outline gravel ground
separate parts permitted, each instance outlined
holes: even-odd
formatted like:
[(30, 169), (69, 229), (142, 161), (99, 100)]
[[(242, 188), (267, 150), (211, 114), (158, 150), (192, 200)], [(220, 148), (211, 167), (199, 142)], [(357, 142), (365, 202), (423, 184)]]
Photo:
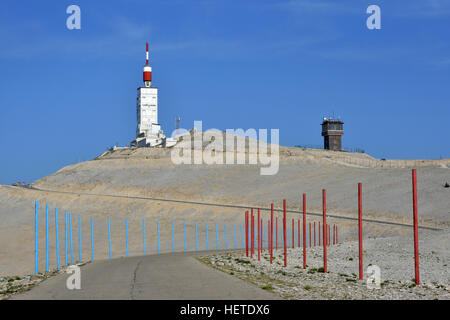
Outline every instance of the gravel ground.
[[(14, 276), (0, 277), (0, 300), (5, 300), (9, 298), (13, 295), (27, 291), (31, 289), (43, 281), (57, 274), (66, 273), (68, 266), (62, 265), (60, 270), (55, 269), (48, 272), (41, 273), (21, 276)], [(78, 266), (82, 266), (91, 261), (86, 262), (74, 264)]]
[(272, 291), (287, 299), (380, 299), (384, 300), (413, 299), (450, 299), (450, 258), (448, 245), (450, 233), (446, 230), (442, 232), (421, 232), (419, 246), (420, 250), (421, 284), (416, 286), (414, 282), (414, 269), (411, 236), (371, 239), (364, 240), (364, 271), (370, 265), (378, 265), (381, 270), (381, 289), (367, 289), (367, 274), (364, 275), (364, 280), (358, 280), (358, 267), (357, 242), (351, 241), (328, 247), (328, 272), (323, 274), (323, 247), (307, 248), (307, 268), (303, 269), (302, 263), (303, 259), (302, 248), (288, 249), (288, 266), (284, 267), (283, 250), (278, 249), (274, 255), (274, 262), (270, 265), (270, 255), (265, 249), (259, 262), (256, 255), (253, 259), (245, 257), (245, 252), (237, 252), (201, 257), (202, 261), (218, 269), (255, 284), (264, 289)]
[(32, 275), (18, 276), (0, 277), (0, 300), (4, 300), (15, 294), (23, 292), (29, 290), (33, 287), (46, 279), (51, 276), (64, 271), (62, 270), (60, 271), (52, 271), (42, 274)]

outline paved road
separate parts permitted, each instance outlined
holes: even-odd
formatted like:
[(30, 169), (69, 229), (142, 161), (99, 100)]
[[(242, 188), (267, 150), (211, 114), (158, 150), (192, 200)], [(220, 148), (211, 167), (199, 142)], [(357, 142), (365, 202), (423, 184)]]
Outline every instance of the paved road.
[[(92, 193), (78, 192), (62, 191), (43, 189), (32, 187), (31, 190), (43, 192), (66, 194), (84, 195), (104, 197), (133, 199), (138, 200), (157, 201), (178, 203), (198, 205), (244, 209), (249, 209), (253, 208), (249, 206), (221, 204), (219, 203), (203, 202), (183, 200), (148, 197), (118, 195), (104, 194)], [(405, 227), (410, 229), (414, 226), (410, 224), (383, 220), (362, 218), (364, 222)], [(346, 220), (357, 221), (359, 218), (327, 214), (327, 217)], [(439, 231), (444, 229), (427, 226), (418, 225), (419, 229), (428, 230)], [(312, 212), (306, 212), (306, 215), (322, 217), (322, 213)], [(266, 211), (270, 212), (272, 208), (259, 207), (260, 211)], [(292, 213), (301, 214), (301, 211), (291, 210), (286, 210), (287, 213)], [(283, 212), (283, 209), (274, 208), (274, 212)], [(24, 187), (7, 186), (11, 188), (22, 188)], [(254, 206), (252, 207), (257, 208), (258, 206)]]
[(195, 256), (203, 252), (183, 252), (106, 260), (93, 262), (81, 267), (81, 290), (67, 290), (66, 281), (68, 274), (60, 274), (43, 282), (28, 292), (14, 296), (13, 299), (146, 299), (196, 300), (211, 299), (215, 300), (226, 299), (243, 299), (247, 300), (256, 299), (279, 299), (279, 297), (244, 281), (210, 267), (196, 260)]

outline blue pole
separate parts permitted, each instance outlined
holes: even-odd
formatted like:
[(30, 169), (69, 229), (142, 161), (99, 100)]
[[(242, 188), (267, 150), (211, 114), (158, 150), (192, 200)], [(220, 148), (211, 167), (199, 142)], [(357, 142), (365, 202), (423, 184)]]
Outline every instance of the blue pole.
[(67, 215), (67, 211), (65, 211), (65, 264), (67, 267), (68, 263), (68, 226)]
[(60, 270), (60, 265), (59, 248), (59, 241), (58, 224), (58, 210), (59, 209), (55, 208), (55, 227), (56, 245), (56, 251), (57, 265), (57, 269)]
[(143, 218), (143, 250), (145, 256), (146, 253), (146, 242), (145, 227), (145, 218)]
[(227, 237), (226, 222), (224, 225), (224, 230), (225, 244), (225, 249), (227, 249)]
[(243, 249), (245, 245), (244, 240), (243, 226), (241, 223), (240, 228), (241, 226), (241, 233), (242, 243), (242, 247)]
[(175, 242), (174, 233), (174, 220), (172, 220), (172, 252), (174, 252), (174, 246)]
[(71, 257), (71, 264), (73, 264), (73, 239), (72, 228), (72, 224), (71, 213), (69, 213), (69, 224), (70, 240)]
[(127, 217), (125, 220), (126, 241), (126, 256), (128, 257), (129, 254), (128, 249), (128, 228)]
[(94, 246), (93, 229), (93, 218), (91, 215), (91, 260), (94, 261)]
[(185, 220), (183, 225), (184, 235), (184, 251), (188, 250), (187, 249), (186, 244), (186, 224)]
[(79, 259), (80, 263), (82, 261), (81, 248), (81, 237), (82, 239), (81, 235), (82, 231), (81, 230), (81, 217), (79, 214)]
[(109, 248), (109, 258), (112, 259), (111, 241), (111, 236), (110, 223), (110, 219), (108, 216), (108, 232)]
[(39, 229), (38, 226), (38, 202), (36, 199), (35, 204), (35, 274), (38, 274), (39, 252), (38, 254), (39, 249), (38, 234)]
[(157, 234), (158, 250), (158, 255), (160, 252), (160, 239), (159, 224), (159, 220), (157, 220)]
[(198, 251), (198, 243), (197, 238), (198, 240), (197, 227), (197, 222), (195, 222), (195, 250)]
[(218, 226), (216, 222), (216, 249), (218, 249), (219, 245), (218, 230)]
[(235, 224), (233, 224), (234, 236), (234, 248), (236, 249), (237, 248), (236, 237), (236, 231)]
[(208, 251), (208, 245), (209, 247), (208, 242), (208, 230), (207, 223), (205, 223), (206, 238), (206, 248)]
[(48, 273), (49, 269), (49, 233), (48, 216), (48, 205), (46, 205), (46, 270)]

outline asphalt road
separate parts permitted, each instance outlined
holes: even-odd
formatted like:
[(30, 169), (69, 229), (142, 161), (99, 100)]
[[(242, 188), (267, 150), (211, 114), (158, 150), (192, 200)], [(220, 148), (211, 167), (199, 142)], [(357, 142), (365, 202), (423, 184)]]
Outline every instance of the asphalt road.
[(29, 291), (12, 297), (12, 299), (83, 299), (147, 299), (156, 300), (160, 299), (181, 300), (215, 300), (230, 299), (234, 300), (269, 299), (280, 299), (279, 297), (244, 281), (210, 267), (195, 259), (195, 255), (201, 255), (203, 252), (183, 252), (124, 258), (91, 262), (81, 267), (81, 290), (69, 290), (66, 286), (66, 279), (71, 275), (67, 274), (59, 274), (41, 283)]

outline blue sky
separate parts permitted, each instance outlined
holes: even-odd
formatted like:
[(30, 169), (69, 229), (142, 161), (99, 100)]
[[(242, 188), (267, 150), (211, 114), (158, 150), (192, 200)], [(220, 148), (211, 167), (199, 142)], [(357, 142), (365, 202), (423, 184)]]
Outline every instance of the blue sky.
[[(203, 120), (203, 128), (279, 128), (281, 145), (322, 144), (320, 124), (323, 116), (340, 116), (345, 122), (344, 146), (362, 148), (371, 155), (380, 158), (450, 158), (449, 124), (450, 114), (450, 0), (415, 0), (389, 1), (332, 0), (162, 1), (33, 1), (3, 0), (0, 12), (0, 148), (0, 183), (7, 184), (17, 181), (31, 182), (72, 163), (93, 158), (117, 142), (122, 146), (135, 138), (136, 116), (136, 88), (142, 84), (142, 68), (145, 62), (145, 42), (149, 41), (154, 85), (159, 88), (159, 118), (165, 133), (171, 133), (175, 125), (175, 116), (181, 116), (181, 127), (191, 129), (194, 120)], [(68, 30), (66, 8), (73, 3), (81, 7), (81, 30)], [(366, 9), (371, 3), (381, 7), (381, 30), (368, 30)]]

